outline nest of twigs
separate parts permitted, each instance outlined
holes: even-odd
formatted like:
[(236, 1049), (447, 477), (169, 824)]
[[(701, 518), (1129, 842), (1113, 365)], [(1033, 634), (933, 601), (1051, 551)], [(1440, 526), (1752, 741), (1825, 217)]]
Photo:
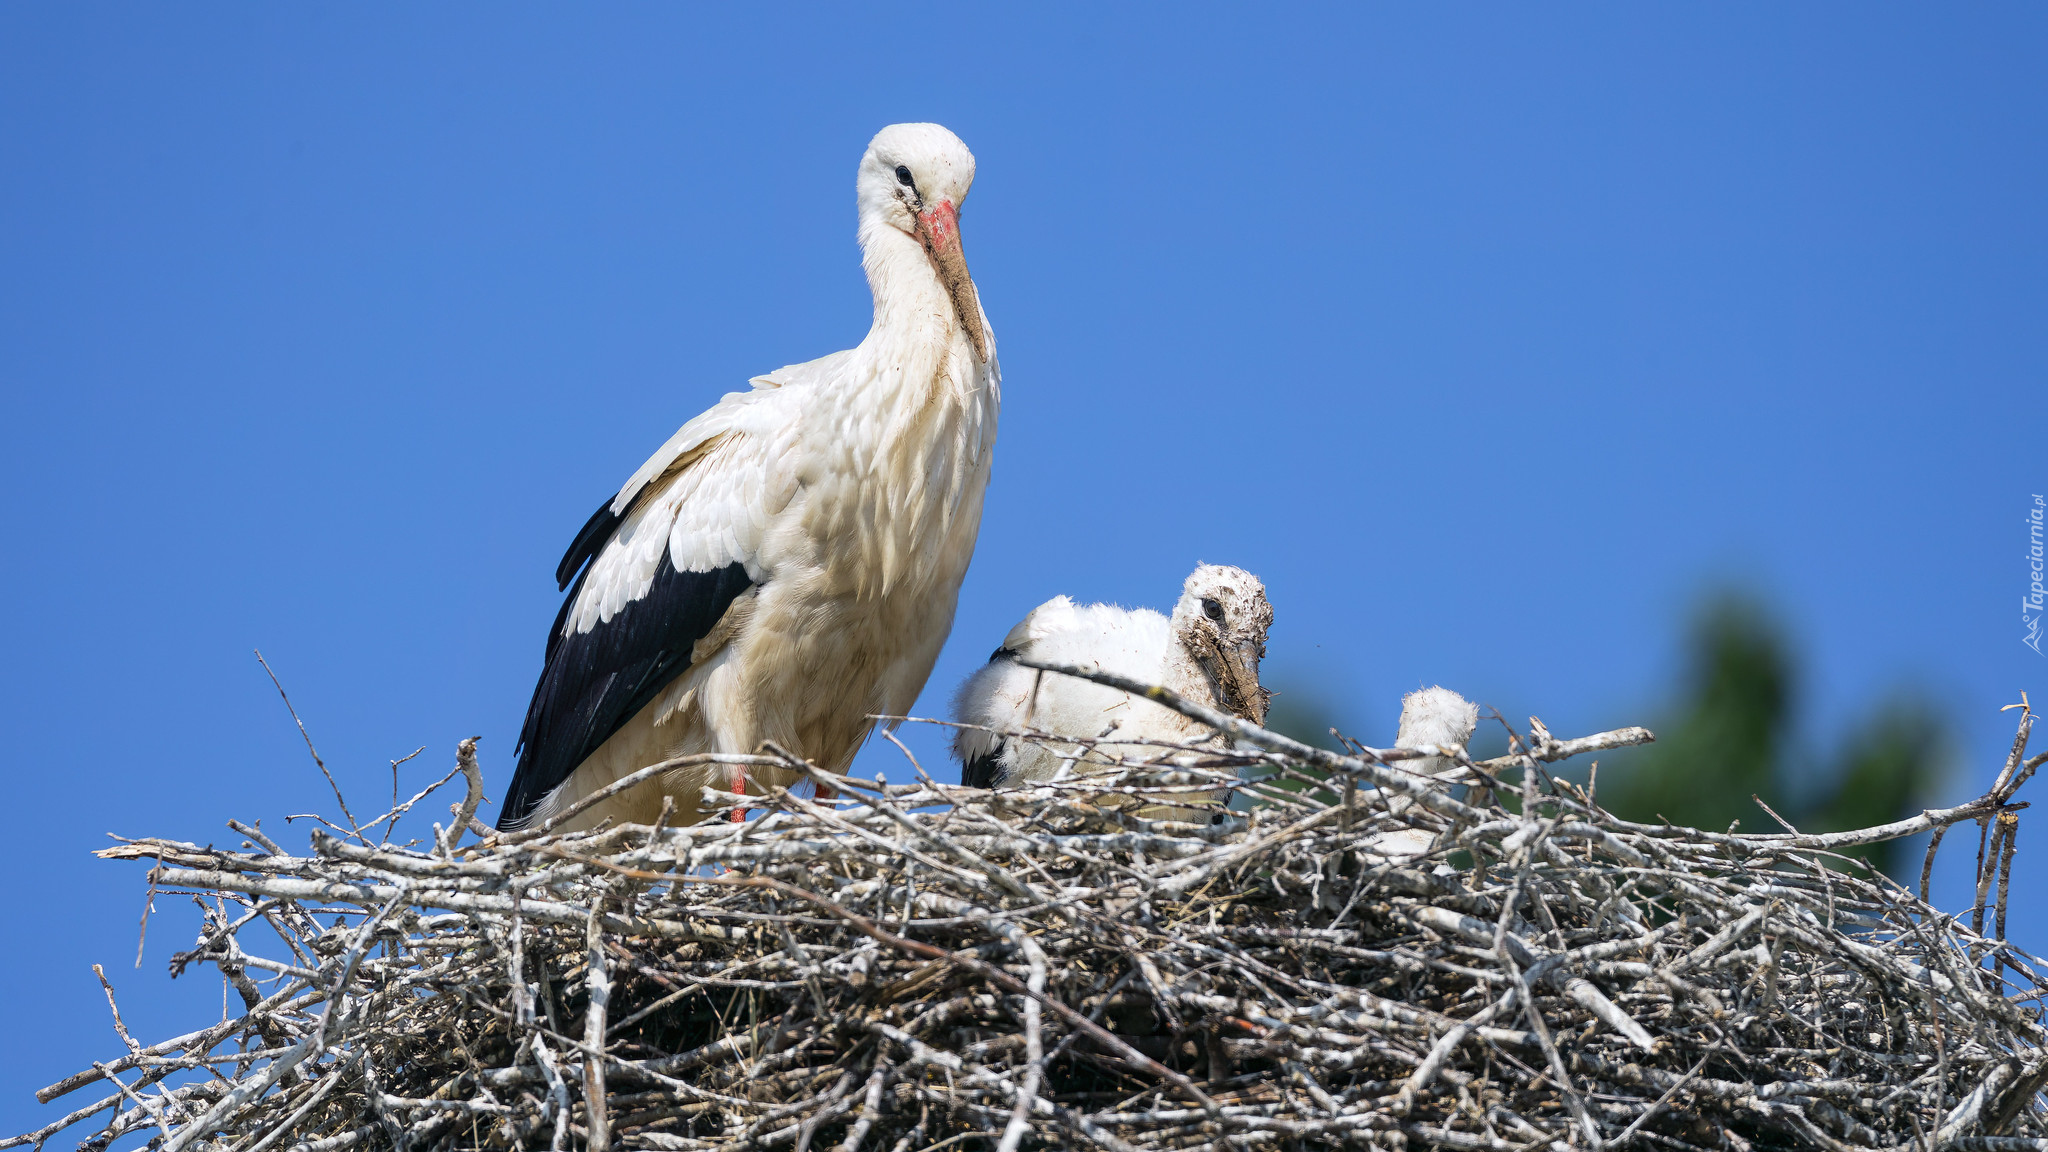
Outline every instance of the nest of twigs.
[[(1640, 728), (1559, 742), (1534, 722), (1508, 755), (1430, 779), (1401, 769), (1417, 750), (1318, 751), (1187, 704), (1169, 703), (1235, 732), (1238, 750), (1010, 792), (846, 779), (835, 803), (784, 790), (708, 801), (765, 810), (748, 822), (495, 834), (473, 823), (480, 779), (466, 745), (471, 790), (451, 829), (420, 848), (383, 842), (389, 823), (315, 833), (309, 854), (291, 854), (248, 826), (242, 852), (142, 839), (101, 854), (150, 861), (153, 891), (196, 893), (205, 926), (173, 970), (216, 965), (247, 1011), (171, 1041), (128, 1051), (41, 1092), (45, 1101), (91, 1085), (104, 1097), (11, 1144), (43, 1142), (72, 1122), (99, 1124), (83, 1145), (323, 1152), (354, 1148), (786, 1148), (797, 1149), (1357, 1147), (1552, 1148), (2048, 1150), (2048, 1047), (2033, 960), (1997, 938), (2016, 822), (2012, 794), (2044, 759), (2023, 760), (2027, 724), (1992, 792), (1970, 804), (1855, 833), (1734, 835), (1617, 820), (1544, 764), (1649, 738)], [(1835, 850), (1966, 822), (1982, 828), (1976, 907), (1950, 916)], [(771, 749), (739, 761), (808, 773)]]

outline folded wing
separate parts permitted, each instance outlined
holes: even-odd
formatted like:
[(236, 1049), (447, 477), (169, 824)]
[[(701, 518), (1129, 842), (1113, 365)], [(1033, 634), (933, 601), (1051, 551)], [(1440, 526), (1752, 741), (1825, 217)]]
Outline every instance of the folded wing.
[(766, 527), (794, 493), (796, 418), (806, 389), (789, 385), (815, 383), (832, 369), (843, 353), (757, 378), (752, 392), (734, 393), (684, 426), (579, 532), (557, 570), (558, 583), (570, 589), (549, 636), (545, 662), (522, 729), (518, 766), (501, 811), (500, 828), (516, 828), (596, 750), (690, 666), (694, 648), (717, 624), (738, 597), (771, 577), (774, 559), (761, 554)]

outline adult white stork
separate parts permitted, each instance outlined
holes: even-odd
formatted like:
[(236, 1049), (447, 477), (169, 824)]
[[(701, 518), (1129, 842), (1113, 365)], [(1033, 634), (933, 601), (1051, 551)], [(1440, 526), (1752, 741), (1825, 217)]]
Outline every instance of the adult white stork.
[[(557, 582), (570, 590), (548, 638), (545, 663), (522, 730), (520, 760), (498, 824), (506, 830), (542, 821), (639, 768), (692, 752), (752, 752), (768, 740), (833, 772), (844, 772), (877, 714), (903, 715), (920, 692), (952, 623), (959, 586), (976, 541), (997, 427), (1000, 382), (993, 341), (962, 253), (957, 214), (974, 177), (975, 159), (954, 133), (934, 124), (898, 124), (872, 138), (857, 173), (858, 236), (874, 303), (873, 327), (857, 347), (763, 375), (683, 426), (589, 519), (560, 563)], [(702, 786), (722, 777), (705, 768), (607, 798), (559, 825), (569, 829), (658, 817), (664, 791), (677, 797), (675, 820), (696, 822)]]
[[(963, 765), (963, 784), (974, 787), (1003, 787), (1052, 779), (1069, 759), (1079, 773), (1099, 772), (1117, 755), (1128, 761), (1159, 758), (1172, 745), (1200, 742), (1215, 735), (1211, 729), (1157, 703), (1091, 681), (1025, 668), (1016, 661), (1094, 667), (1173, 690), (1184, 697), (1262, 724), (1270, 694), (1259, 684), (1258, 671), (1273, 613), (1260, 579), (1240, 568), (1204, 564), (1189, 575), (1171, 618), (1149, 609), (1100, 604), (1077, 605), (1064, 595), (1039, 605), (1011, 630), (989, 661), (961, 686), (954, 705), (955, 720), (965, 725), (955, 737), (955, 751)], [(1104, 737), (1117, 742), (1092, 752), (1075, 743), (1025, 741), (1003, 733), (1033, 731), (1084, 739)]]

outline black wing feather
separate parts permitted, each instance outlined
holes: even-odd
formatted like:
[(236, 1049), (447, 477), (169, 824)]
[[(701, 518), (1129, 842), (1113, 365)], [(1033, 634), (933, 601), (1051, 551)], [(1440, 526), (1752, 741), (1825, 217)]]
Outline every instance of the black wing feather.
[[(563, 625), (589, 571), (577, 575), (549, 636), (545, 663), (522, 730), (517, 769), (498, 821), (501, 831), (515, 828), (592, 753), (689, 666), (692, 649), (714, 627), (735, 599), (754, 584), (739, 562), (708, 572), (678, 571), (665, 551), (649, 592), (588, 632), (564, 637)], [(603, 547), (619, 521), (605, 506), (582, 530), (558, 573), (575, 571)]]
[(591, 516), (572, 542), (557, 568), (558, 591), (566, 588), (589, 560), (593, 559), (609, 540), (624, 518), (624, 514), (617, 514), (612, 511), (613, 499), (607, 499)]
[[(995, 788), (1005, 775), (1001, 761), (1007, 746), (1007, 740), (998, 736), (987, 752), (966, 761), (963, 765), (962, 784), (967, 787), (984, 788)], [(991, 653), (988, 663), (1016, 656), (1018, 651), (1007, 646), (1000, 646)]]
[(987, 752), (969, 760), (963, 765), (962, 782), (963, 786), (975, 788), (993, 788), (997, 786), (1003, 775), (1000, 759), (1006, 750), (1007, 740), (999, 737)]

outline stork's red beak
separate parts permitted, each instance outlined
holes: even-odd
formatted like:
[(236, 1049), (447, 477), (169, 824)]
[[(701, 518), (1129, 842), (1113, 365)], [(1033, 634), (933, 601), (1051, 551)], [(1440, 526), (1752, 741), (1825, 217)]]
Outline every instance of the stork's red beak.
[(957, 210), (953, 202), (941, 200), (930, 208), (917, 213), (917, 232), (936, 271), (954, 303), (957, 315), (980, 361), (986, 363), (988, 359), (986, 336), (978, 304), (978, 297), (961, 250)]
[(935, 254), (959, 247), (959, 227), (956, 207), (949, 201), (941, 201), (918, 215), (927, 249)]

